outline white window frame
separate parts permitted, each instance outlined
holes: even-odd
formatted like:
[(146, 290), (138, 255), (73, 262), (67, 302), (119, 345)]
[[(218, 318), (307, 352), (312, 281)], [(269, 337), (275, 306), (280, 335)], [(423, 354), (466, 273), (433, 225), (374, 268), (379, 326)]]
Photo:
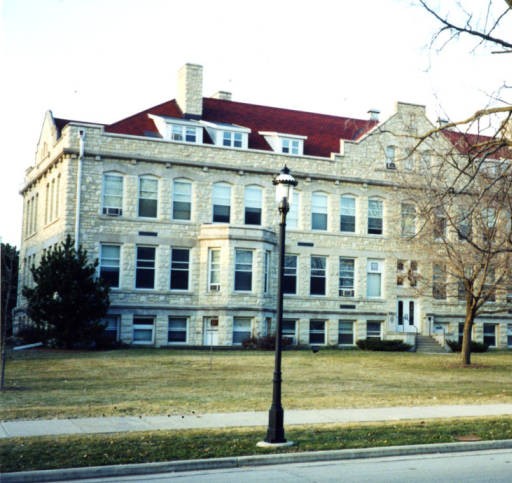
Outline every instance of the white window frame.
[[(147, 175), (139, 176), (138, 183), (138, 207), (137, 214), (139, 218), (155, 219), (158, 218), (158, 210), (159, 180), (155, 176)], [(155, 214), (149, 216), (145, 214), (141, 214), (141, 201), (144, 200), (151, 201), (155, 201)], [(150, 190), (148, 188), (150, 183), (152, 185)], [(147, 188), (146, 186), (146, 182), (148, 183)]]
[[(253, 277), (254, 255), (253, 250), (249, 249), (241, 249), (235, 249), (235, 265), (234, 269), (235, 273), (234, 282), (234, 291), (239, 292), (252, 292), (253, 288)], [(237, 274), (247, 274), (248, 272), (250, 275), (250, 289), (242, 288), (237, 288)], [(243, 253), (250, 254), (250, 262), (243, 262), (238, 258)]]
[[(326, 335), (326, 327), (327, 321), (322, 319), (311, 319), (309, 322), (309, 328), (308, 341), (310, 345), (325, 345), (327, 340)], [(312, 341), (312, 336), (316, 336), (321, 335), (324, 341), (320, 342)], [(322, 328), (313, 328), (313, 324), (322, 324)]]
[[(252, 318), (248, 317), (234, 317), (233, 320), (232, 341), (232, 345), (242, 345), (243, 341), (252, 336)], [(247, 325), (249, 326), (248, 329), (250, 330), (247, 330)]]
[[(327, 267), (328, 257), (326, 256), (315, 255), (311, 255), (310, 260), (310, 290), (309, 292), (311, 296), (326, 296), (328, 292), (327, 281), (328, 281), (327, 272)], [(314, 278), (319, 279), (323, 279), (324, 283), (324, 293), (312, 293), (312, 283)], [(313, 268), (313, 259), (323, 259), (324, 267), (322, 268)]]
[[(494, 339), (494, 343), (489, 345), (490, 348), (496, 348), (498, 344), (498, 324), (494, 323), (483, 323), (483, 342), (486, 343), (486, 337), (488, 338), (489, 336), (493, 338)], [(486, 328), (490, 328), (488, 327), (492, 327), (493, 331), (492, 335), (487, 331), (486, 333)]]
[[(311, 198), (311, 229), (317, 231), (327, 231), (329, 222), (328, 217), (328, 194), (321, 192), (313, 192)], [(315, 226), (315, 215), (321, 216), (322, 223)], [(325, 217), (325, 222), (323, 218), (323, 217)]]
[[(379, 299), (383, 297), (383, 264), (382, 260), (368, 259), (367, 264), (367, 290), (366, 292), (367, 298), (379, 298)], [(370, 294), (371, 287), (369, 281), (374, 279), (369, 275), (379, 275), (379, 287), (378, 294)]]
[[(341, 195), (340, 198), (340, 231), (344, 233), (355, 233), (357, 230), (356, 207), (356, 197), (349, 195)], [(346, 230), (342, 229), (342, 216), (354, 218), (353, 219), (354, 228), (351, 230)], [(351, 206), (344, 206), (344, 202), (350, 202)]]
[[(366, 325), (367, 323), (366, 332), (366, 338), (369, 339), (375, 339), (382, 340), (383, 323), (384, 322), (380, 321), (367, 320)], [(369, 324), (374, 325), (374, 324), (379, 326), (379, 331), (377, 336), (377, 330), (370, 330), (369, 328)]]
[[(355, 259), (348, 257), (339, 257), (339, 296), (351, 298), (355, 297)], [(348, 280), (350, 277), (346, 275), (350, 273), (347, 269), (346, 265), (342, 266), (346, 262), (352, 262), (352, 269), (351, 273), (352, 285), (350, 286), (342, 283), (343, 280)]]
[[(296, 295), (298, 292), (298, 278), (297, 274), (298, 266), (298, 255), (292, 254), (285, 254), (284, 265), (283, 269), (284, 273), (284, 278), (289, 277), (294, 277), (295, 281), (295, 292), (284, 292), (284, 283), (283, 286), (283, 290), (284, 294), (291, 295)], [(292, 257), (295, 261), (295, 266), (287, 265), (287, 259), (291, 259)]]
[[(189, 344), (189, 317), (185, 316), (173, 315), (168, 315), (167, 338), (167, 345), (172, 345)], [(171, 320), (178, 320), (182, 321), (183, 319), (185, 322), (185, 329), (184, 327), (185, 335), (185, 340), (181, 340), (171, 341), (169, 336), (172, 332), (179, 333), (183, 333), (183, 328), (180, 328), (180, 330), (174, 329), (176, 328), (171, 328)]]
[[(192, 217), (192, 197), (193, 187), (192, 182), (187, 179), (179, 178), (173, 179), (172, 188), (172, 195), (171, 218), (176, 221), (191, 221)], [(188, 205), (188, 217), (177, 217), (176, 214), (187, 211), (183, 209), (179, 210), (175, 209), (177, 203), (181, 203), (184, 205)]]
[[(190, 290), (190, 279), (191, 281), (190, 266), (191, 262), (190, 259), (190, 255), (191, 251), (190, 248), (182, 247), (171, 247), (170, 270), (170, 282), (169, 286), (171, 291), (186, 291)], [(187, 284), (186, 288), (179, 288), (173, 287), (173, 274), (186, 273)], [(174, 254), (179, 251), (188, 253), (188, 261), (176, 260), (174, 258)]]
[(291, 202), (289, 211), (286, 217), (286, 229), (298, 229), (299, 227), (300, 200), (300, 193), (295, 190), (293, 192), (293, 201)]
[[(134, 315), (133, 317), (132, 344), (137, 345), (154, 345), (155, 331), (156, 317), (152, 315), (148, 316), (142, 315)], [(151, 330), (151, 335), (150, 340), (135, 340), (135, 335), (136, 331), (143, 331), (145, 332)], [(142, 320), (152, 320), (151, 324), (147, 323), (141, 323)], [(139, 323), (136, 322), (138, 319)]]
[(263, 285), (263, 291), (264, 295), (269, 293), (270, 285), (270, 273), (271, 251), (269, 250), (265, 250), (264, 255), (264, 264)]
[[(108, 285), (112, 288), (119, 288), (121, 284), (121, 246), (117, 244), (105, 243), (100, 243), (100, 253), (99, 274), (101, 278), (101, 276), (103, 269), (117, 269), (117, 277), (118, 281), (117, 285)], [(114, 257), (111, 255), (107, 256), (106, 252), (108, 248), (116, 248), (118, 257)]]
[(221, 252), (220, 248), (209, 248), (208, 253), (208, 292), (216, 292), (220, 291), (221, 287), (220, 280), (220, 260)]
[(244, 146), (244, 135), (241, 131), (222, 130), (222, 146), (235, 148), (242, 149)]
[[(261, 187), (256, 185), (250, 185), (245, 187), (244, 192), (244, 224), (249, 225), (260, 226), (262, 225), (263, 211), (262, 207), (263, 199), (263, 191)], [(254, 210), (258, 210), (259, 216), (259, 223), (248, 223), (248, 209)]]
[[(369, 235), (382, 236), (384, 232), (384, 221), (383, 217), (384, 209), (384, 205), (383, 200), (375, 198), (368, 198), (368, 217), (367, 232)], [(377, 225), (370, 227), (371, 223), (370, 219), (371, 220), (380, 220), (380, 232), (375, 232)], [(375, 224), (375, 221), (372, 223)]]
[[(231, 217), (231, 185), (227, 183), (223, 182), (213, 183), (212, 190), (212, 223), (230, 223)], [(227, 220), (215, 220), (216, 215), (215, 210), (217, 206), (223, 208), (227, 208)]]
[[(283, 319), (282, 334), (283, 339), (288, 338), (292, 339), (291, 345), (296, 345), (298, 340), (297, 335), (297, 328), (298, 324), (296, 319)], [(293, 324), (293, 330), (289, 330), (289, 329), (286, 325), (289, 324)]]
[[(135, 250), (136, 255), (135, 260), (136, 265), (135, 268), (135, 290), (154, 290), (156, 282), (156, 261), (157, 251), (155, 246), (145, 245), (136, 245)], [(137, 287), (137, 274), (139, 270), (151, 270), (153, 274), (153, 287)], [(149, 248), (154, 250), (154, 259), (147, 259), (139, 258), (139, 248)], [(152, 262), (152, 266), (150, 265)]]
[(401, 236), (406, 237), (412, 237), (416, 235), (416, 220), (417, 216), (415, 204), (410, 202), (401, 202)]
[(508, 323), (507, 326), (507, 346), (508, 348), (512, 348), (512, 323)]
[[(124, 176), (116, 173), (103, 173), (102, 194), (102, 214), (110, 216), (122, 216), (123, 212), (123, 200), (124, 180)], [(118, 183), (120, 186), (120, 193), (108, 193), (110, 183)], [(51, 219), (51, 203), (50, 201), (48, 219)], [(49, 192), (49, 186), (47, 186), (47, 192)]]
[[(338, 345), (343, 346), (355, 346), (355, 320), (348, 320), (340, 319), (338, 322)], [(351, 342), (349, 343), (344, 342), (340, 339), (347, 335), (351, 335)]]

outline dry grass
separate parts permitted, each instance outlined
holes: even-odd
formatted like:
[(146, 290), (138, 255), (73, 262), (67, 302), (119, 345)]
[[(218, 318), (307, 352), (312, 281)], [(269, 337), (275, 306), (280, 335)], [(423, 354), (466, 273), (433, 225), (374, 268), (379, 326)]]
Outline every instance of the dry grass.
[[(8, 360), (6, 375), (7, 390), (0, 395), (0, 419), (98, 416), (113, 415), (170, 414), (267, 410), (271, 400), (273, 352), (226, 351), (138, 350), (132, 349), (106, 352), (79, 352), (33, 351), (15, 354)], [(283, 355), (283, 406), (287, 409), (340, 408), (347, 407), (377, 407), (403, 405), (472, 404), (512, 402), (512, 352), (498, 352), (473, 355), (474, 367), (464, 368), (458, 364), (459, 355), (426, 355), (407, 353), (383, 353), (352, 351), (323, 350), (316, 354), (306, 351), (286, 351)]]

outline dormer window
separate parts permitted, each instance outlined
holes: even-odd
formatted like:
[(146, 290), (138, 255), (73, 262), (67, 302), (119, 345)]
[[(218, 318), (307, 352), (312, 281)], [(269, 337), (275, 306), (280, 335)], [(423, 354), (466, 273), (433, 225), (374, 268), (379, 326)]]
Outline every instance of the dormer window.
[(262, 132), (264, 131), (258, 133), (263, 136), (271, 147), (274, 152), (291, 155), (302, 156), (303, 154), (304, 140), (306, 140), (307, 136), (294, 135), (275, 132)]
[(284, 138), (282, 140), (282, 153), (289, 154), (298, 155), (300, 154), (299, 149), (300, 151), (301, 143), (298, 141), (300, 140)]
[(225, 131), (223, 131), (223, 138), (222, 145), (228, 147), (242, 148), (242, 141), (243, 137), (241, 132)]
[(198, 121), (162, 116), (158, 116), (149, 114), (149, 117), (154, 121), (159, 133), (164, 139), (176, 142), (195, 143), (202, 143), (203, 139), (203, 129), (201, 125)]
[(251, 130), (242, 126), (226, 123), (218, 123), (202, 120), (201, 123), (206, 129), (213, 142), (216, 146), (220, 146), (241, 149), (248, 149), (248, 136)]

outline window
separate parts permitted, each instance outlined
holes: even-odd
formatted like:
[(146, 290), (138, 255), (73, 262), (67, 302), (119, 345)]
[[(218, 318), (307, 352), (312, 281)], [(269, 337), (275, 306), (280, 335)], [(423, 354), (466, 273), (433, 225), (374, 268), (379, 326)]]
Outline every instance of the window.
[(158, 181), (156, 178), (148, 177), (139, 177), (139, 198), (138, 217), (157, 218), (158, 185)]
[(434, 214), (434, 220), (433, 235), (435, 240), (443, 240), (446, 236), (446, 226), (447, 228), (446, 218), (442, 210), (438, 209)]
[(288, 154), (297, 155), (301, 154), (300, 147), (301, 143), (302, 142), (296, 139), (291, 139), (283, 138), (282, 141), (282, 153)]
[(191, 143), (197, 143), (197, 134), (196, 127), (192, 126), (188, 126), (176, 124), (172, 124), (170, 127), (170, 139), (174, 141), (186, 142)]
[(208, 284), (208, 291), (220, 291), (220, 249), (209, 249), (208, 270), (209, 277)]
[(338, 329), (338, 344), (341, 345), (350, 345), (350, 346), (354, 345), (354, 321), (347, 321), (339, 320)]
[(481, 213), (482, 221), (482, 236), (484, 242), (489, 242), (493, 240), (495, 236), (496, 232), (497, 224), (497, 216), (495, 208), (484, 208)]
[(381, 338), (381, 331), (382, 323), (380, 322), (367, 321), (367, 338), (370, 339), (375, 339), (380, 340)]
[(354, 297), (354, 259), (340, 257), (339, 262), (339, 296), (344, 297)]
[(342, 196), (340, 199), (340, 231), (345, 232), (355, 232), (355, 198), (350, 196)]
[(458, 240), (471, 240), (472, 228), (471, 215), (465, 208), (459, 208), (459, 215), (457, 227), (458, 235)]
[(508, 324), (507, 327), (507, 347), (512, 347), (512, 324)]
[(459, 301), (465, 301), (466, 296), (466, 292), (465, 285), (463, 280), (458, 280), (457, 283), (457, 297)]
[(416, 235), (416, 209), (414, 204), (408, 203), (401, 203), (401, 235), (405, 237), (410, 237)]
[(393, 169), (396, 167), (395, 163), (396, 147), (392, 145), (388, 145), (385, 149), (386, 167), (389, 168)]
[(270, 277), (270, 268), (271, 252), (267, 250), (266, 249), (264, 256), (264, 285), (263, 289), (264, 293), (268, 293), (269, 289)]
[(283, 293), (288, 294), (297, 294), (297, 255), (285, 255), (284, 264), (283, 289)]
[(119, 288), (120, 262), (120, 246), (114, 245), (101, 244), (100, 251), (100, 276), (110, 287)]
[(251, 319), (243, 317), (234, 317), (233, 322), (233, 344), (238, 345), (243, 344), (241, 343), (251, 337)]
[(242, 145), (243, 136), (241, 132), (225, 131), (223, 131), (222, 138), (222, 145), (228, 147), (242, 148), (243, 144)]
[(188, 290), (189, 286), (189, 256), (190, 252), (189, 249), (177, 248), (171, 248), (171, 261), (170, 284), (170, 290)]
[(371, 298), (382, 297), (382, 262), (377, 260), (368, 260), (367, 269), (367, 297)]
[(252, 291), (252, 266), (253, 252), (250, 250), (235, 250), (235, 291)]
[(191, 199), (192, 185), (189, 181), (183, 180), (173, 180), (173, 195), (172, 218), (175, 220), (191, 220)]
[(446, 276), (444, 266), (439, 264), (434, 264), (433, 269), (433, 298), (441, 300), (442, 299), (446, 299)]
[(282, 324), (282, 336), (283, 340), (288, 340), (293, 345), (297, 345), (296, 330), (296, 320), (288, 319), (283, 319)]
[(368, 199), (368, 234), (372, 234), (383, 235), (383, 201), (374, 199)]
[[(122, 215), (123, 189), (123, 177), (119, 175), (109, 174), (105, 174), (103, 177), (102, 202), (102, 213), (111, 216), (118, 216)], [(47, 188), (47, 194), (48, 192), (48, 186)]]
[(309, 339), (309, 344), (325, 344), (325, 320), (310, 320)]
[(155, 274), (155, 257), (156, 251), (155, 247), (143, 246), (137, 246), (136, 251), (137, 251), (136, 268), (136, 288), (152, 289), (154, 288)]
[(326, 257), (322, 256), (311, 256), (310, 277), (310, 295), (326, 295)]
[(496, 347), (496, 332), (497, 324), (485, 323), (483, 325), (483, 343), (490, 347)]
[(288, 213), (286, 218), (286, 222), (287, 228), (293, 229), (297, 229), (299, 226), (300, 199), (300, 193), (294, 190), (293, 195), (293, 199)]
[(187, 317), (168, 316), (168, 344), (174, 344), (187, 343), (187, 327), (188, 325), (187, 321)]
[(458, 343), (461, 344), (463, 343), (464, 331), (464, 323), (459, 323), (458, 326)]
[(102, 320), (104, 327), (105, 327), (104, 334), (108, 341), (115, 342), (119, 340), (120, 320), (120, 315), (106, 315)]
[(229, 223), (230, 221), (231, 188), (229, 184), (223, 183), (217, 183), (213, 185), (212, 199), (213, 209), (213, 222)]
[(247, 186), (245, 189), (244, 199), (245, 217), (245, 224), (252, 225), (261, 225), (262, 201), (262, 191), (260, 187), (254, 186)]
[(155, 316), (133, 316), (133, 344), (154, 344), (154, 326)]
[(311, 224), (311, 228), (315, 230), (327, 230), (328, 216), (328, 209), (327, 205), (328, 199), (326, 194), (320, 193), (313, 193), (312, 196), (311, 211), (312, 209), (311, 216), (312, 217)]

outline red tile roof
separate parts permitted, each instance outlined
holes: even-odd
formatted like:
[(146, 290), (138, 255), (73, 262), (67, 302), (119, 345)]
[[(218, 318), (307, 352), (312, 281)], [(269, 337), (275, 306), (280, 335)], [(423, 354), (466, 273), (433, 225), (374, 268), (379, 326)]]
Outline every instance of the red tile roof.
[(485, 136), (480, 134), (466, 133), (447, 129), (442, 131), (443, 135), (448, 139), (461, 154), (481, 158), (499, 159), (502, 158), (512, 158), (512, 151), (505, 142), (496, 137)]
[[(203, 113), (201, 120), (235, 124), (252, 129), (249, 138), (249, 148), (272, 151), (264, 137), (257, 133), (261, 131), (278, 132), (284, 134), (293, 134), (307, 137), (304, 143), (304, 154), (313, 156), (328, 157), (334, 152), (339, 152), (340, 146), (340, 139), (349, 140), (356, 140), (376, 125), (378, 121), (363, 120), (250, 104), (211, 98), (203, 98)], [(145, 136), (157, 132), (153, 121), (147, 115), (151, 114), (179, 118), (183, 115), (175, 100), (155, 106), (105, 127), (107, 132)]]

